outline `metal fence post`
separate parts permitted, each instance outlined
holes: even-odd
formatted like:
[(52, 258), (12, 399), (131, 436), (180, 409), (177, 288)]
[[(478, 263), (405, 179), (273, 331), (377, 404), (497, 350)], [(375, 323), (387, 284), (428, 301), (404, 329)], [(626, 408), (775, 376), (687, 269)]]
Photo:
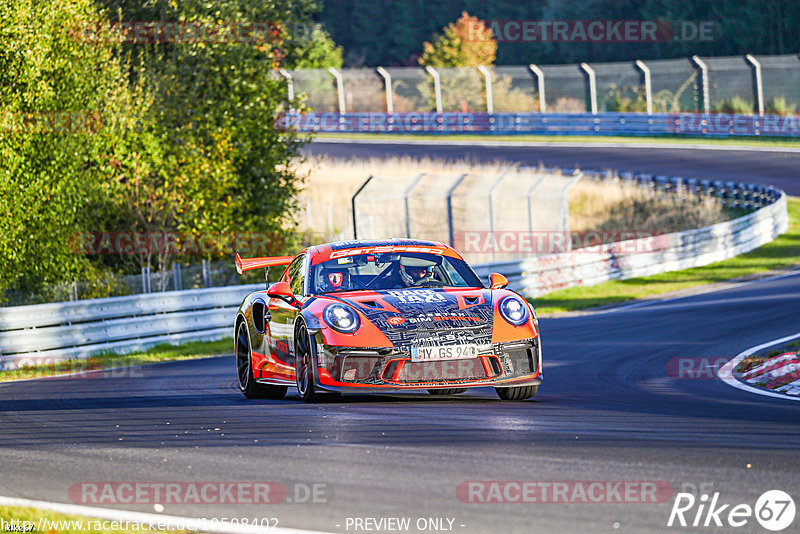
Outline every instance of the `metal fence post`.
[[(495, 223), (493, 199), (493, 194), (496, 189), (506, 178), (511, 172), (507, 171), (502, 173), (489, 189), (488, 194), (489, 221), (490, 225), (490, 235), (492, 239), (496, 238), (495, 233)], [(493, 260), (496, 256), (496, 250), (493, 249), (492, 256)]]
[(526, 195), (527, 202), (528, 220), (528, 224), (529, 230), (532, 234), (534, 230), (533, 226), (532, 211), (532, 204), (531, 197), (536, 188), (544, 181), (545, 176), (542, 175), (535, 178), (533, 185), (527, 190)]
[(173, 278), (174, 290), (178, 291), (182, 290), (182, 280), (181, 265), (176, 261), (173, 265)]
[(693, 55), (691, 61), (700, 72), (701, 79), (700, 83), (703, 105), (703, 110), (705, 114), (710, 114), (710, 105), (708, 77), (708, 68), (705, 62), (702, 61), (699, 56)]
[[(290, 71), (285, 69), (279, 69), (279, 74), (287, 80), (287, 98), (289, 102), (293, 102), (295, 98), (293, 79), (293, 77)], [(293, 113), (294, 109), (290, 107), (289, 111)]]
[(358, 240), (357, 225), (356, 198), (375, 176), (371, 175), (360, 186), (356, 191), (351, 198), (352, 217), (353, 229), (353, 236), (354, 240)]
[(539, 99), (540, 112), (546, 112), (545, 81), (544, 73), (538, 66), (534, 64), (530, 64), (529, 67), (530, 71), (533, 73), (537, 80), (537, 87)]
[(491, 114), (494, 113), (493, 104), (492, 76), (491, 72), (484, 66), (478, 66), (477, 69), (483, 74), (485, 79), (485, 83), (486, 103), (487, 113)]
[(141, 273), (142, 283), (142, 292), (146, 294), (151, 292), (150, 269), (149, 267), (142, 267)]
[(568, 195), (571, 189), (581, 180), (583, 176), (582, 172), (576, 169), (571, 180), (562, 192), (561, 199), (560, 215), (561, 219), (559, 222), (559, 230), (562, 231), (567, 238), (565, 244), (565, 249), (559, 252), (572, 250), (571, 228), (569, 220), (569, 206)]
[(763, 93), (761, 63), (753, 56), (748, 53), (745, 57), (745, 60), (752, 68), (753, 90), (755, 98), (755, 111), (761, 116), (765, 116), (765, 111)]
[(332, 67), (329, 67), (328, 70), (333, 76), (335, 78), (336, 82), (338, 97), (339, 112), (342, 114), (346, 113), (345, 97), (344, 88), (343, 78), (340, 72), (336, 69)]
[(212, 280), (210, 266), (210, 261), (207, 259), (203, 259), (201, 263), (202, 263), (202, 272), (204, 287), (208, 288), (212, 286)]
[(375, 69), (379, 75), (383, 77), (385, 86), (386, 97), (386, 101), (387, 113), (394, 113), (393, 102), (393, 98), (392, 81), (390, 73), (384, 68), (379, 66)]
[(425, 69), (430, 74), (433, 79), (434, 83), (435, 100), (436, 104), (436, 109), (439, 114), (443, 113), (442, 96), (440, 75), (434, 68), (430, 66), (426, 66)]
[(448, 190), (446, 196), (447, 208), (448, 228), (449, 244), (451, 247), (455, 246), (454, 241), (454, 228), (453, 221), (452, 198), (454, 192), (468, 175), (466, 172), (460, 176)]
[(636, 60), (635, 65), (642, 74), (642, 84), (645, 90), (646, 104), (647, 114), (652, 116), (653, 112), (652, 92), (651, 75), (650, 70), (644, 62), (640, 60)]
[(419, 183), (425, 175), (425, 173), (421, 173), (423, 174), (418, 175), (415, 179), (410, 185), (403, 193), (404, 197), (405, 222), (406, 230), (406, 237), (411, 240), (412, 237), (411, 232), (410, 209), (409, 196), (412, 191)]
[(595, 71), (586, 63), (581, 63), (580, 67), (587, 76), (587, 96), (591, 113), (596, 114), (598, 113)]

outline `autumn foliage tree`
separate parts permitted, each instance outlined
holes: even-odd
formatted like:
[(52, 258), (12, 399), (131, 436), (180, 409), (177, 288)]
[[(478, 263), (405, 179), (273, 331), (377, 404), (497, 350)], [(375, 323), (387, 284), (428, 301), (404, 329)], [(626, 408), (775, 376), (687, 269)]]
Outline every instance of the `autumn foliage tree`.
[[(481, 75), (474, 68), (478, 66), (492, 66), (496, 58), (497, 43), (494, 39), (491, 31), (484, 22), (464, 12), (458, 20), (444, 28), (444, 33), (435, 37), (433, 42), (424, 43), (422, 56), (418, 59), (421, 65), (442, 69), (452, 69), (444, 72), (441, 78), (443, 106), (444, 110), (475, 111), (485, 109), (485, 84)], [(423, 93), (427, 93), (433, 110), (435, 103), (432, 82), (420, 88)]]
[(423, 53), (419, 60), (422, 66), (447, 67), (489, 66), (495, 63), (497, 52), (497, 43), (485, 22), (475, 17), (471, 16), (466, 12), (462, 12), (461, 17), (455, 22), (448, 25), (442, 35), (435, 36), (433, 43), (425, 42), (423, 46)]

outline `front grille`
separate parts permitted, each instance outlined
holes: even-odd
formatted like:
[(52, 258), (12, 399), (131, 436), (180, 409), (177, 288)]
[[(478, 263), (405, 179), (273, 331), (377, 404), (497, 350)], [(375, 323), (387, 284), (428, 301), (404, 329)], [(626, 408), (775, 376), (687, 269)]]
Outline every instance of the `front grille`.
[[(397, 382), (404, 383), (430, 383), (456, 381), (470, 381), (487, 379), (486, 371), (480, 358), (473, 358), (460, 360), (448, 360), (428, 362), (416, 362), (406, 361), (397, 377)], [(388, 366), (383, 375), (386, 380), (391, 380), (391, 373), (387, 377)]]

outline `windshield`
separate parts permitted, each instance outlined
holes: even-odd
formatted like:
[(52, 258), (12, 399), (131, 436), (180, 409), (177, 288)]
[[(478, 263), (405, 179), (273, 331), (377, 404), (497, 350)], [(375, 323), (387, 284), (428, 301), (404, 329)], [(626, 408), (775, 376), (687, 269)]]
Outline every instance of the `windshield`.
[(380, 253), (356, 255), (329, 260), (311, 267), (311, 289), (314, 294), (361, 290), (375, 290), (398, 289), (413, 287), (483, 287), (479, 279), (463, 260), (428, 253)]

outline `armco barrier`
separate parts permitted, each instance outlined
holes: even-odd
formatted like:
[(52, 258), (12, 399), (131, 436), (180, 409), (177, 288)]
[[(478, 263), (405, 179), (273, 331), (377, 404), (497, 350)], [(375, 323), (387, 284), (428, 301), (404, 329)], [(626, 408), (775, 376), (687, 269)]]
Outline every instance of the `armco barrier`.
[(611, 280), (632, 278), (705, 265), (748, 252), (771, 241), (788, 229), (788, 217), (786, 195), (781, 191), (770, 187), (659, 177), (626, 175), (642, 184), (674, 191), (695, 187), (696, 191), (721, 197), (727, 204), (752, 207), (757, 210), (736, 219), (707, 227), (663, 235), (656, 239), (648, 238), (609, 244), (523, 260), (476, 265), (475, 270), (484, 279), (490, 272), (498, 272), (507, 276), (512, 287), (528, 297), (535, 297), (548, 292), (574, 286), (588, 286)]
[(294, 129), (301, 132), (344, 133), (416, 134), (547, 135), (628, 135), (641, 136), (670, 135), (702, 137), (756, 136), (800, 137), (800, 115), (748, 115), (717, 113), (661, 113), (653, 114), (626, 112), (582, 113), (526, 113), (416, 112), (396, 113), (374, 112), (347, 113), (327, 112), (313, 112), (305, 114), (288, 113), (278, 119), (279, 127)]
[[(149, 294), (103, 299), (0, 308), (0, 368), (14, 368), (26, 363), (47, 362), (84, 357), (105, 351), (126, 352), (143, 349), (162, 343), (217, 339), (231, 335), (234, 313), (244, 296), (265, 286), (252, 285)], [(475, 270), (484, 278), (491, 272), (500, 272), (508, 277), (512, 286), (530, 298), (555, 289), (579, 285), (592, 285), (606, 280), (621, 279), (704, 265), (752, 250), (770, 241), (788, 229), (787, 199), (783, 192), (770, 187), (658, 176), (621, 174), (622, 179), (645, 187), (682, 194), (718, 195), (728, 205), (745, 207), (754, 211), (736, 219), (704, 228), (669, 234), (655, 240), (660, 245), (650, 252), (642, 252), (645, 248), (641, 243), (629, 242), (612, 243), (588, 250), (582, 249), (524, 260), (478, 265)]]
[(103, 352), (127, 352), (144, 349), (158, 344), (217, 339), (231, 335), (233, 316), (244, 297), (251, 292), (265, 288), (262, 284), (145, 294), (122, 297), (0, 308), (0, 368), (14, 368), (27, 363), (53, 362), (65, 359), (80, 358)]

